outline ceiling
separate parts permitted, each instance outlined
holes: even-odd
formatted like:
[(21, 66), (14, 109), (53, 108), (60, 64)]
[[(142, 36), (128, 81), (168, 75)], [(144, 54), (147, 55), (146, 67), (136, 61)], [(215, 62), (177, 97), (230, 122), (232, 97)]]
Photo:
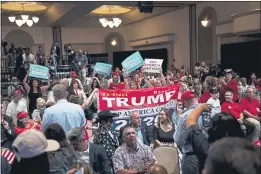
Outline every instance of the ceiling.
[[(119, 2), (92, 2), (84, 1), (76, 2), (70, 1), (72, 2), (40, 2), (41, 4), (46, 6), (46, 9), (38, 12), (31, 12), (27, 14), (32, 15), (37, 15), (40, 19), (38, 23), (33, 26), (46, 27), (60, 27), (71, 27), (82, 28), (80, 27), (89, 28), (102, 28), (102, 25), (100, 24), (98, 19), (102, 17), (110, 17), (114, 16), (118, 17), (122, 19), (122, 23), (120, 26), (128, 25), (145, 19), (153, 17), (175, 10), (186, 7), (197, 2), (180, 2), (176, 1), (172, 2), (170, 1), (166, 2), (158, 1), (154, 3), (153, 13), (140, 13), (138, 6), (138, 2), (131, 1), (129, 2), (125, 1)], [(96, 14), (91, 12), (103, 5), (117, 5), (125, 7), (131, 9), (127, 12), (122, 14), (113, 15), (107, 14)], [(2, 26), (16, 26), (16, 24), (12, 23), (8, 20), (8, 16), (13, 15), (18, 15), (19, 12), (4, 10), (6, 9), (1, 9), (1, 20)]]

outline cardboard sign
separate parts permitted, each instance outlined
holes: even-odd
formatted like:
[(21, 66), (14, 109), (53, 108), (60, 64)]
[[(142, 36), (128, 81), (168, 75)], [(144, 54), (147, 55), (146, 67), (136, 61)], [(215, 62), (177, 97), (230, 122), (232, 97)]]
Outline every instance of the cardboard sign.
[(163, 59), (145, 59), (143, 69), (144, 67), (144, 72), (156, 73), (160, 73), (160, 72), (162, 68)]
[(49, 77), (49, 68), (44, 66), (34, 64), (30, 64), (30, 71), (29, 76), (32, 77), (44, 79), (48, 79)]
[(144, 62), (142, 57), (138, 51), (134, 53), (128, 57), (122, 62), (122, 66), (125, 70), (125, 72), (127, 75), (137, 69), (144, 65)]
[(112, 65), (104, 63), (97, 62), (94, 68), (94, 71), (98, 74), (106, 75), (110, 75), (112, 67)]

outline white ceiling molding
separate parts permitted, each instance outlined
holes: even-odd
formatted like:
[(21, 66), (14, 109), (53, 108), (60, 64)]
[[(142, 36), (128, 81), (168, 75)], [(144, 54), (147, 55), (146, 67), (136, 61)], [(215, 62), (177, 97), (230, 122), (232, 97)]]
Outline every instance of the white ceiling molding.
[(174, 35), (172, 34), (167, 34), (163, 35), (160, 35), (151, 37), (143, 38), (135, 40), (130, 41), (129, 43), (131, 47), (134, 47), (146, 45), (151, 45), (164, 43), (171, 42), (174, 40)]
[(257, 9), (246, 12), (239, 13), (232, 15), (231, 16), (231, 20), (220, 23), (216, 26), (216, 34), (224, 36), (225, 35), (242, 35), (256, 33), (260, 33), (260, 22), (261, 18), (260, 17), (261, 11), (260, 9)]

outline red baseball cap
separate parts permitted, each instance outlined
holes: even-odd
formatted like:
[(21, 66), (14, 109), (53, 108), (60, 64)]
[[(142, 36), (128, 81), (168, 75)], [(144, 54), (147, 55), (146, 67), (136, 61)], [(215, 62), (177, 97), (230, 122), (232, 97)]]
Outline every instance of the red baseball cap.
[(77, 76), (76, 72), (75, 71), (71, 71), (70, 74), (71, 79), (72, 78), (76, 78)]
[(26, 112), (20, 112), (17, 114), (17, 118), (20, 119), (28, 116), (28, 113)]
[(197, 98), (197, 96), (193, 91), (189, 90), (184, 92), (183, 91), (181, 98), (181, 99), (183, 102), (193, 98)]

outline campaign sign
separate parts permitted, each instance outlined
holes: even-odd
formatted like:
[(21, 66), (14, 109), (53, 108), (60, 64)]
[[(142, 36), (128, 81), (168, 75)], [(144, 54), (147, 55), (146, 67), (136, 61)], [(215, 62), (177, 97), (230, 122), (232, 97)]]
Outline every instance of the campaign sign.
[[(113, 130), (114, 130), (118, 132), (119, 132), (121, 128), (125, 126), (130, 122), (130, 118), (128, 117), (114, 117), (113, 120)], [(146, 125), (148, 127), (152, 127), (154, 124), (155, 119), (157, 115), (155, 114), (153, 115), (145, 116), (141, 116), (141, 123), (142, 125)]]
[(144, 65), (144, 62), (142, 57), (139, 52), (140, 51), (138, 51), (134, 53), (128, 57), (122, 62), (122, 66), (125, 70), (125, 72), (127, 75), (137, 69)]
[(95, 66), (94, 67), (94, 71), (98, 74), (106, 75), (110, 75), (112, 67), (112, 65), (104, 63), (97, 62)]
[(163, 59), (145, 59), (143, 69), (144, 67), (144, 72), (155, 73), (160, 73), (162, 69), (162, 67)]
[(49, 68), (44, 66), (34, 64), (30, 64), (30, 71), (29, 76), (32, 77), (44, 79), (48, 79), (49, 77)]

